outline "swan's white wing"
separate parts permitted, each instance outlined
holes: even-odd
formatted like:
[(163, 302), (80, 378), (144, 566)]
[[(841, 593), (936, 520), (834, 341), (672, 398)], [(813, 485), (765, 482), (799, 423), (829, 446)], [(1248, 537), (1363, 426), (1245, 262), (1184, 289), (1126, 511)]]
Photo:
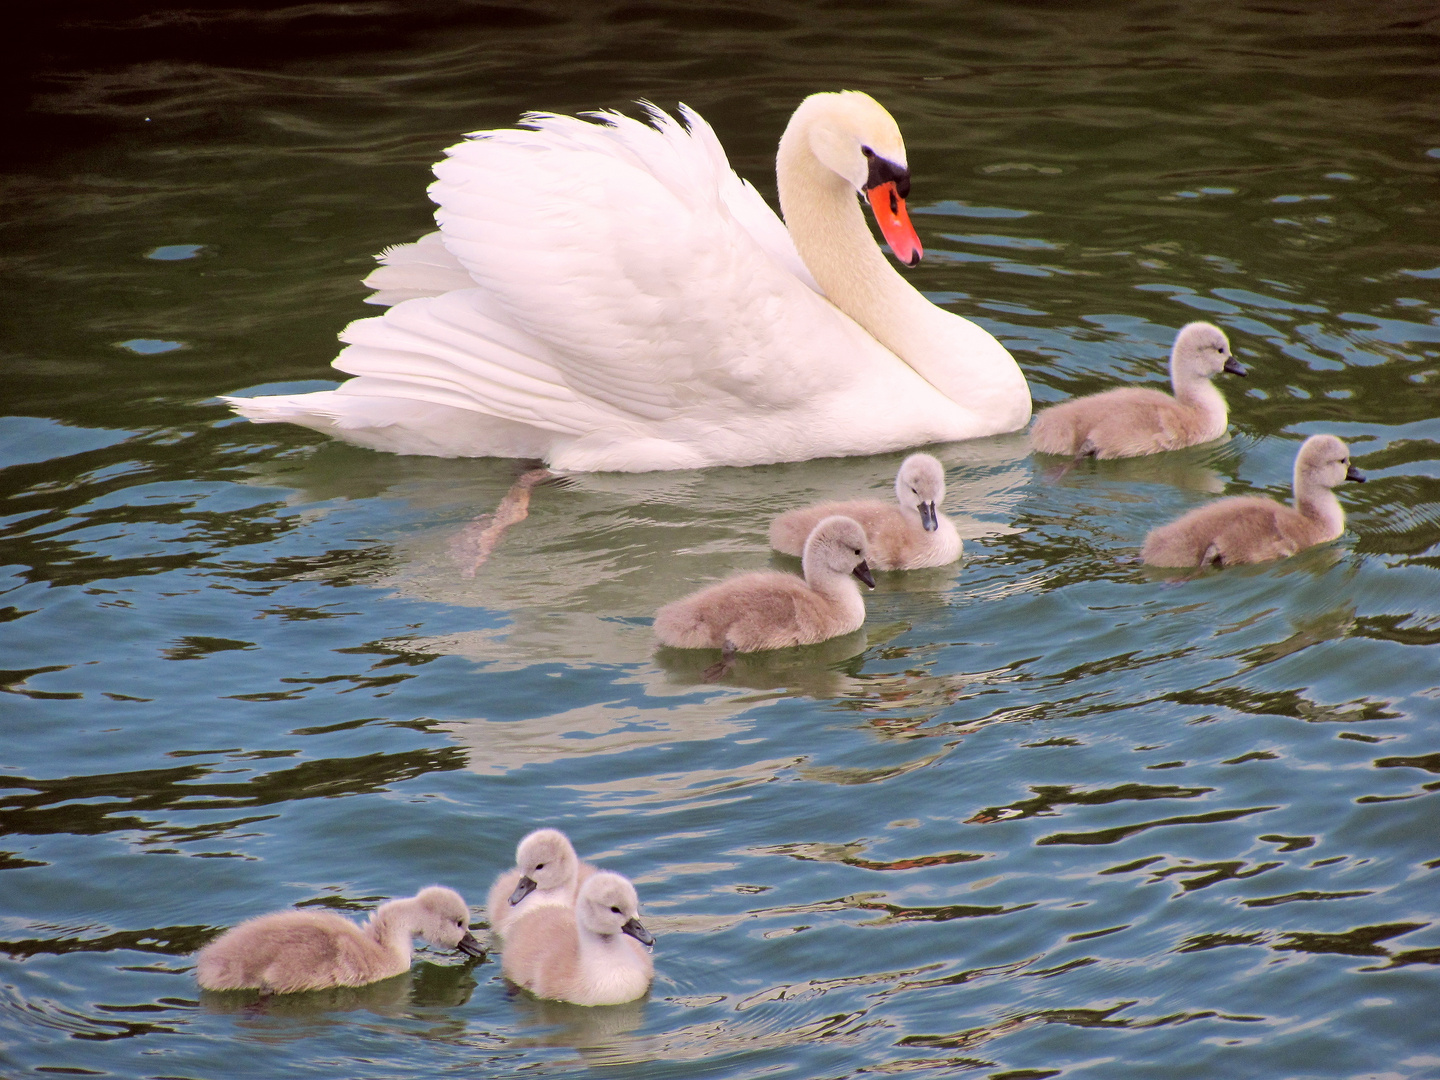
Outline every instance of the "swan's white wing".
[(479, 133), (448, 151), (431, 188), (445, 246), (479, 287), (399, 303), (381, 318), (352, 323), (336, 367), (364, 377), (344, 389), (451, 405), (575, 436), (630, 425), (637, 436), (658, 434), (648, 425), (717, 423), (789, 407), (836, 387), (813, 384), (849, 365), (797, 362), (796, 349), (814, 358), (830, 348), (853, 357), (858, 329), (811, 290), (785, 262), (799, 263), (783, 227), (755, 192), (734, 176), (708, 127), (696, 137), (656, 110), (656, 128), (616, 115), (599, 124), (553, 115), (532, 116), (527, 129)]
[(381, 265), (363, 280), (362, 284), (377, 291), (365, 299), (366, 303), (386, 306), (417, 297), (438, 295), (453, 290), (472, 287), (474, 282), (461, 264), (444, 246), (439, 231), (424, 235), (414, 243), (389, 246), (375, 258)]

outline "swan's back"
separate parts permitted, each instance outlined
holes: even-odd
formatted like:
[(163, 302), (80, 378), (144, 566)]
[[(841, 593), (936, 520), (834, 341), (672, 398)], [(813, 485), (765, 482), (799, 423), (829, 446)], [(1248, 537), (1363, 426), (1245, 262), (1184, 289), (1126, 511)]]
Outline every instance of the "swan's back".
[(1216, 432), (1212, 419), (1180, 404), (1172, 396), (1151, 388), (1133, 387), (1110, 390), (1051, 406), (1038, 414), (1031, 431), (1032, 444), (1038, 452), (1068, 456), (1089, 455), (1104, 459), (1140, 456), (1186, 447), (1220, 437), (1225, 427)]
[(909, 519), (896, 504), (872, 499), (822, 503), (781, 513), (772, 522), (769, 535), (772, 549), (798, 557), (802, 555), (805, 541), (818, 522), (829, 516), (843, 516), (859, 522), (866, 535), (866, 561), (873, 570), (904, 570), (945, 565), (955, 561), (961, 553), (962, 543), (953, 523), (945, 514), (937, 514), (937, 529), (932, 533), (924, 531), (918, 521)]
[(838, 617), (835, 605), (809, 588), (800, 577), (773, 571), (758, 571), (738, 575), (710, 586), (658, 610), (653, 628), (660, 643), (671, 647), (719, 649), (728, 641), (740, 652), (759, 651), (815, 643), (853, 630), (863, 623), (863, 609), (859, 620)]
[(351, 921), (328, 911), (288, 911), (261, 916), (239, 924), (197, 953), (196, 972), (200, 987), (210, 990), (259, 989), (275, 993), (288, 993), (334, 986), (359, 986), (404, 972), (407, 964), (399, 962)]
[(1324, 529), (1292, 508), (1261, 496), (1233, 496), (1196, 508), (1175, 521), (1151, 531), (1147, 536), (1142, 552), (1143, 561), (1152, 565), (1170, 567), (1198, 567), (1204, 565), (1234, 565), (1263, 562), (1288, 557), (1305, 548), (1335, 537), (1323, 535)]

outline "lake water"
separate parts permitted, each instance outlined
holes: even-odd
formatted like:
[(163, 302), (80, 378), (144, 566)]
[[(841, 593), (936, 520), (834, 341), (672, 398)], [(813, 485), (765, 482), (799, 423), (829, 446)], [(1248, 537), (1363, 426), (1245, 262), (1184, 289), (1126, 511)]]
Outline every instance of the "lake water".
[[(1439, 21), (1420, 3), (625, 5), (372, 2), (278, 7), (66, 6), (22, 44), (3, 169), (5, 304), (0, 444), (4, 755), (0, 763), (0, 1060), (7, 1075), (221, 1078), (560, 1075), (594, 1068), (625, 1077), (1440, 1077), (1440, 234)], [(516, 463), (391, 457), (228, 416), (215, 394), (332, 385), (336, 332), (359, 316), (371, 254), (429, 230), (428, 167), (462, 132), (512, 124), (524, 110), (691, 104), (712, 122), (738, 170), (773, 200), (772, 152), (789, 112), (807, 92), (850, 87), (873, 92), (901, 123), (914, 172), (912, 209), (928, 255), (911, 280), (1009, 345), (1042, 403), (1128, 381), (1159, 385), (1174, 329), (1197, 317), (1225, 326), (1251, 377), (1228, 381), (1230, 441), (1148, 460), (1057, 468), (1027, 455), (1022, 434), (940, 448), (967, 554), (954, 568), (883, 577), (855, 637), (742, 663), (717, 685), (700, 681), (708, 657), (656, 654), (648, 626), (655, 607), (731, 570), (768, 566), (767, 520), (800, 500), (889, 488), (900, 456), (645, 476), (590, 475), (536, 490), (530, 514), (471, 579), (459, 573), (449, 542), (507, 491)], [(243, 917), (298, 904), (358, 912), (434, 881), (455, 885), (475, 904), (535, 823), (564, 827), (585, 856), (635, 879), (656, 945), (657, 980), (647, 1000), (611, 1010), (550, 1006), (507, 990), (498, 967), (424, 949), (411, 975), (359, 990), (272, 1000), (198, 994), (188, 954)], [(1371, 481), (1340, 490), (1350, 521), (1342, 540), (1281, 563), (1180, 579), (1134, 561), (1146, 530), (1219, 493), (1287, 494), (1294, 450), (1316, 431), (1342, 435)]]

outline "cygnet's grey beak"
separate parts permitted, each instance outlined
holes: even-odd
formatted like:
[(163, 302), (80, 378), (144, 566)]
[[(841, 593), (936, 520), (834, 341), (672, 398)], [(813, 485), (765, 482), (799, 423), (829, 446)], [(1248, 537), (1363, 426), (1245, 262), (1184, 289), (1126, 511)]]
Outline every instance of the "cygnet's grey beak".
[(1345, 475), (1345, 480), (1357, 482), (1366, 482), (1366, 476), (1362, 473), (1352, 464), (1350, 464)]
[(533, 891), (537, 888), (537, 884), (534, 880), (527, 876), (522, 876), (519, 882), (509, 898), (509, 903), (513, 906), (518, 904)]
[(875, 588), (875, 580), (866, 562), (863, 560), (855, 566), (852, 571), (853, 576), (862, 582), (871, 589)]
[(456, 945), (458, 949), (472, 957), (483, 960), (486, 956), (486, 951), (472, 934), (467, 932)]
[(938, 530), (937, 512), (934, 501), (920, 502), (918, 507), (924, 530), (928, 532)]
[(643, 926), (637, 918), (630, 918), (622, 927), (622, 932), (631, 936), (646, 946), (652, 946), (656, 943), (654, 938)]
[(1224, 372), (1244, 377), (1248, 375), (1247, 369), (1232, 357), (1228, 357), (1223, 367)]

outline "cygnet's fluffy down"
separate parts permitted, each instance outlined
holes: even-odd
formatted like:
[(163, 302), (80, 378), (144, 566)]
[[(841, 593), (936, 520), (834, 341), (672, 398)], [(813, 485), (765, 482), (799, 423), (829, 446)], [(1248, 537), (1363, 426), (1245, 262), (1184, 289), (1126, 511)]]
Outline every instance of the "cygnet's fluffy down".
[(1143, 560), (1150, 565), (1171, 567), (1200, 567), (1262, 562), (1287, 557), (1307, 547), (1335, 539), (1344, 530), (1344, 513), (1332, 488), (1347, 480), (1363, 482), (1365, 478), (1351, 463), (1347, 444), (1332, 435), (1315, 435), (1305, 441), (1295, 459), (1293, 487), (1295, 504), (1293, 508), (1259, 496), (1229, 497), (1192, 510), (1175, 521), (1150, 531), (1143, 546)]
[(501, 967), (507, 979), (543, 998), (590, 1006), (620, 1004), (644, 996), (653, 977), (653, 963), (648, 948), (655, 940), (639, 921), (638, 898), (633, 885), (621, 875), (599, 870), (581, 885), (574, 908), (551, 906), (530, 910), (514, 918), (507, 929)]
[(864, 623), (865, 606), (855, 579), (875, 587), (866, 560), (865, 530), (852, 519), (835, 515), (818, 522), (806, 541), (802, 558), (804, 578), (773, 571), (742, 573), (660, 608), (654, 620), (655, 635), (662, 645), (683, 648), (723, 649), (729, 652), (749, 652), (816, 643), (854, 631)]
[(501, 932), (507, 922), (522, 912), (532, 908), (550, 905), (572, 906), (579, 883), (597, 870), (592, 865), (580, 861), (570, 841), (563, 832), (552, 828), (545, 828), (528, 833), (517, 846), (515, 868), (501, 874), (490, 889), (487, 900), (487, 909), (492, 931)]
[(284, 911), (260, 916), (239, 924), (199, 951), (195, 970), (200, 987), (209, 990), (258, 989), (268, 993), (288, 993), (340, 986), (361, 986), (397, 975), (410, 969), (413, 935), (418, 934), (439, 947), (457, 948), (472, 956), (484, 958), (485, 952), (468, 930), (469, 911), (462, 897), (452, 889), (432, 885), (411, 898), (394, 900), (380, 906), (362, 927), (332, 912), (309, 910)]
[(866, 560), (872, 570), (905, 570), (949, 564), (959, 558), (963, 544), (951, 520), (939, 511), (945, 495), (945, 473), (942, 464), (930, 454), (918, 453), (905, 458), (895, 480), (896, 503), (868, 500), (829, 502), (785, 512), (776, 518), (770, 528), (771, 547), (785, 554), (800, 556), (810, 532), (821, 519), (839, 514), (857, 521), (866, 532)]
[(1197, 321), (1180, 329), (1171, 352), (1170, 371), (1174, 397), (1152, 388), (1132, 387), (1112, 390), (1053, 405), (1038, 414), (1030, 431), (1032, 447), (1042, 453), (1079, 457), (1090, 456), (1105, 459), (1141, 456), (1204, 443), (1220, 438), (1227, 430), (1228, 410), (1224, 399), (1211, 380), (1223, 371), (1243, 376), (1247, 371), (1233, 358), (1227, 337), (1217, 326)]

